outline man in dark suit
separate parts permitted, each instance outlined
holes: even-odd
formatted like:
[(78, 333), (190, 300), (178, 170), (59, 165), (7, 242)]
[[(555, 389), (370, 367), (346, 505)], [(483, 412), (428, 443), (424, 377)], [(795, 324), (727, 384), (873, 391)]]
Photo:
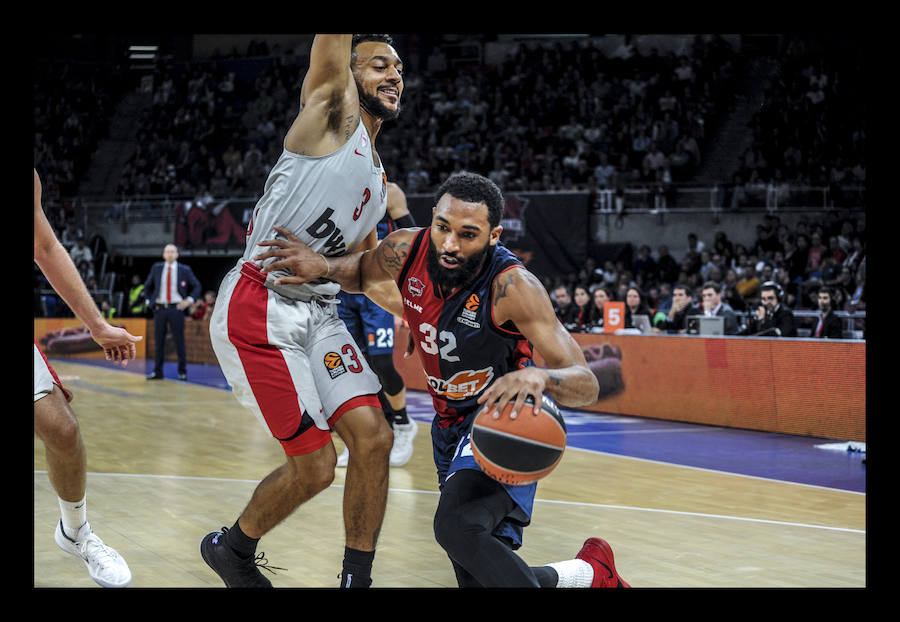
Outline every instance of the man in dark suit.
[(694, 303), (692, 290), (687, 284), (679, 283), (673, 287), (672, 304), (665, 320), (660, 321), (655, 327), (662, 331), (671, 334), (684, 334), (687, 329), (686, 318), (691, 315), (702, 315), (702, 309)]
[(760, 286), (760, 300), (755, 317), (751, 317), (744, 334), (758, 336), (787, 337), (798, 337), (793, 312), (782, 303), (783, 295), (781, 286), (772, 281), (767, 281)]
[(830, 288), (823, 286), (818, 291), (818, 304), (820, 312), (820, 316), (817, 325), (812, 334), (812, 337), (821, 338), (841, 339), (843, 335), (842, 320), (836, 316), (832, 304), (832, 292)]
[(176, 344), (178, 360), (178, 380), (186, 380), (186, 350), (184, 334), (185, 310), (201, 295), (201, 285), (189, 266), (177, 262), (178, 252), (175, 245), (170, 244), (165, 247), (163, 254), (164, 261), (154, 264), (144, 285), (144, 293), (150, 307), (154, 312), (155, 344), (155, 365), (153, 374), (149, 375), (148, 379), (163, 379), (163, 364), (167, 331), (170, 327)]
[(733, 309), (726, 303), (722, 302), (722, 287), (720, 283), (713, 281), (708, 281), (703, 284), (701, 291), (702, 299), (702, 311), (695, 315), (716, 316), (724, 317), (724, 324), (723, 331), (725, 335), (734, 335), (738, 334), (740, 328), (738, 324), (737, 316)]

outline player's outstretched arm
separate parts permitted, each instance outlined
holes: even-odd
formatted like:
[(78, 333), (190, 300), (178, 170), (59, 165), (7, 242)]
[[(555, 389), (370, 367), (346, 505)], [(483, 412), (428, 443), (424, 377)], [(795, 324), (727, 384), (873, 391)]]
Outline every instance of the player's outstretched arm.
[(357, 88), (350, 67), (352, 35), (319, 34), (314, 37), (310, 52), (310, 64), (301, 86), (301, 110), (285, 137), (285, 146), (290, 152), (312, 156), (320, 156), (332, 152), (348, 140), (359, 120), (359, 102)]
[(418, 229), (403, 229), (393, 232), (378, 243), (374, 249), (333, 257), (327, 257), (312, 250), (295, 235), (284, 227), (274, 226), (275, 230), (284, 237), (262, 241), (258, 244), (268, 249), (254, 258), (259, 261), (275, 259), (261, 268), (264, 273), (282, 270), (288, 271), (292, 274), (275, 279), (275, 284), (300, 284), (323, 278), (339, 283), (343, 290), (350, 293), (363, 293), (395, 315), (402, 315), (402, 303), (394, 283), (408, 254), (411, 242)]
[(135, 358), (136, 352), (135, 343), (143, 338), (134, 336), (121, 328), (112, 326), (104, 319), (91, 296), (69, 254), (58, 240), (44, 213), (41, 202), (42, 188), (39, 176), (35, 169), (34, 177), (34, 260), (53, 288), (90, 331), (92, 338), (104, 349), (107, 360), (115, 360), (125, 366), (128, 360)]
[(546, 290), (537, 278), (524, 268), (513, 268), (498, 275), (493, 283), (492, 300), (494, 320), (499, 326), (511, 320), (520, 332), (530, 341), (547, 363), (547, 368), (532, 366), (523, 368), (500, 377), (480, 396), (478, 401), (488, 407), (496, 406), (496, 414), (502, 411), (505, 405), (515, 398), (511, 416), (520, 410), (529, 395), (535, 400), (535, 413), (540, 410), (542, 393), (546, 393), (564, 406), (581, 407), (596, 403), (599, 388), (597, 379), (588, 366), (582, 350), (556, 317)]

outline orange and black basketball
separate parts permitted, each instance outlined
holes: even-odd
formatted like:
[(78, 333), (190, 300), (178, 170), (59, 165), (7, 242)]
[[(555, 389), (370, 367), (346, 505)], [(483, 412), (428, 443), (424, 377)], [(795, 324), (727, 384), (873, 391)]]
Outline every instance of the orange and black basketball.
[(485, 473), (501, 483), (512, 485), (530, 484), (544, 477), (554, 470), (559, 463), (566, 447), (567, 430), (562, 416), (556, 404), (544, 395), (540, 412), (536, 417), (533, 410), (534, 400), (529, 397), (515, 419), (508, 417), (514, 403), (507, 403), (498, 419), (493, 418), (494, 409), (484, 410), (475, 418), (471, 434), (471, 446), (475, 460)]

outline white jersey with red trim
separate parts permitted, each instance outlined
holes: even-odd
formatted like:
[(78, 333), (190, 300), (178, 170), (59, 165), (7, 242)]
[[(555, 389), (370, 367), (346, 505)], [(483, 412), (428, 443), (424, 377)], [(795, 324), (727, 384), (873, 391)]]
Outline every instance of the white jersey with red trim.
[[(330, 155), (315, 157), (296, 154), (285, 149), (268, 176), (263, 193), (255, 208), (248, 228), (245, 251), (239, 265), (268, 249), (257, 245), (260, 241), (279, 237), (273, 227), (277, 225), (289, 230), (312, 249), (327, 256), (343, 255), (351, 251), (368, 236), (386, 212), (387, 194), (386, 178), (383, 167), (374, 163), (373, 144), (361, 120), (348, 142)], [(287, 272), (280, 271), (269, 274), (266, 286), (290, 298), (307, 299), (312, 294), (331, 296), (341, 289), (337, 283), (321, 280), (302, 285), (273, 286), (272, 281)]]

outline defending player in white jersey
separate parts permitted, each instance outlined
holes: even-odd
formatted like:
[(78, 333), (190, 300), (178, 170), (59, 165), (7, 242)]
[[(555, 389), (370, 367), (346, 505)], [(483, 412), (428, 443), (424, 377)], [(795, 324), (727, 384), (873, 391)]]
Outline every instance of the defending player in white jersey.
[(303, 107), (286, 135), (283, 152), (269, 176), (248, 228), (246, 252), (223, 280), (210, 323), (211, 341), (224, 373), (237, 398), (264, 422), (285, 451), (287, 461), (263, 479), (232, 527), (208, 534), (201, 542), (201, 556), (229, 587), (272, 587), (259, 568), (268, 568), (255, 551), (259, 539), (306, 501), (332, 484), (337, 456), (330, 437), (333, 428), (354, 455), (347, 472), (344, 495), (345, 550), (341, 587), (368, 587), (378, 533), (385, 513), (392, 432), (379, 405), (380, 382), (337, 314), (335, 296), (341, 287), (325, 276), (311, 283), (279, 287), (254, 259), (262, 250), (256, 243), (276, 236), (275, 225), (283, 226), (323, 257), (376, 246), (376, 224), (385, 215), (387, 180), (373, 143), (384, 121), (397, 117), (403, 88), (402, 62), (386, 35), (316, 35), (310, 50), (310, 66), (302, 87)]

